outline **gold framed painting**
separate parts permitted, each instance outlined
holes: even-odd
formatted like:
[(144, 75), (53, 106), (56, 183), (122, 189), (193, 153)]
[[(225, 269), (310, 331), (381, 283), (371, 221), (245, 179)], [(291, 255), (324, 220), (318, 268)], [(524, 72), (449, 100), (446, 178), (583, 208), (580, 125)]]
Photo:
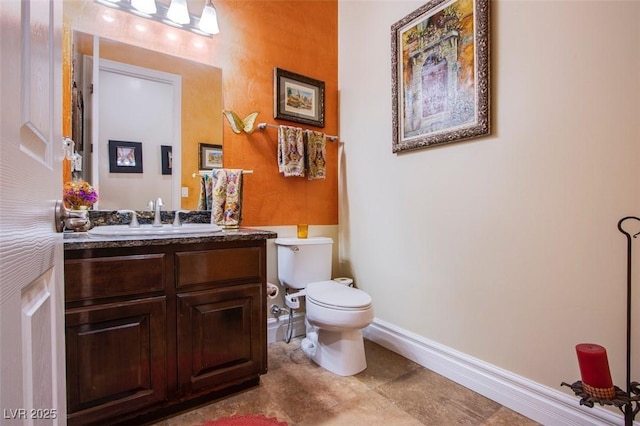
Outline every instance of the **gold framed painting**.
[(430, 147), (488, 135), (490, 131), (489, 24), (489, 0), (432, 0), (391, 26), (392, 49), (392, 93), (393, 153)]

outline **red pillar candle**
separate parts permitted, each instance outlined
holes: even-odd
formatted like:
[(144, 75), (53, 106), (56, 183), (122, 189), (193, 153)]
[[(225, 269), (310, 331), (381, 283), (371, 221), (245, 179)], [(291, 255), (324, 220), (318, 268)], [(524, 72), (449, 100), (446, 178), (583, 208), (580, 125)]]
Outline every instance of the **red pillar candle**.
[(576, 345), (576, 350), (583, 384), (587, 385), (594, 388), (605, 389), (613, 389), (613, 384), (612, 380), (605, 348), (597, 344), (583, 343)]

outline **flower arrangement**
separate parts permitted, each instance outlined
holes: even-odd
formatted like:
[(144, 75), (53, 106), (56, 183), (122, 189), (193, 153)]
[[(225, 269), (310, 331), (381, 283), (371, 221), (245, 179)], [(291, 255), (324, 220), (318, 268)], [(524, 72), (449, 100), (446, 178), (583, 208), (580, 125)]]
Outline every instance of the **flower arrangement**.
[(72, 209), (86, 209), (91, 207), (94, 203), (98, 201), (98, 194), (92, 187), (90, 184), (83, 180), (66, 182), (64, 186), (63, 198), (67, 205)]

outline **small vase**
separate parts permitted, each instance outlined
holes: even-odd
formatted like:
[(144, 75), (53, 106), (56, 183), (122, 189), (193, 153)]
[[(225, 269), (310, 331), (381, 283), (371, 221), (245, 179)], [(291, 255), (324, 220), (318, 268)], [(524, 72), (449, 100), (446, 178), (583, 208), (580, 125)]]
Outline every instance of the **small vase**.
[(88, 211), (89, 207), (90, 206), (84, 205), (75, 206), (77, 205), (71, 205), (70, 211), (71, 210), (76, 211), (80, 211), (85, 210), (83, 211)]
[(65, 220), (65, 229), (70, 230), (74, 232), (85, 232), (89, 230), (90, 221), (88, 215), (88, 206), (72, 206), (68, 212), (68, 216)]

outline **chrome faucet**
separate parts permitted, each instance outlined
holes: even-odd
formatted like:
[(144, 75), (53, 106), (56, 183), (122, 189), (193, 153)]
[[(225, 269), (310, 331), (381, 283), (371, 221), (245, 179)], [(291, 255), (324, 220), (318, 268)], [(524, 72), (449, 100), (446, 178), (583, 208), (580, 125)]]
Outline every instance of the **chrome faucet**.
[(162, 227), (161, 214), (161, 208), (163, 205), (162, 199), (158, 197), (154, 205), (155, 210), (153, 227)]
[(137, 215), (135, 211), (133, 210), (118, 210), (118, 213), (124, 214), (128, 214), (127, 213), (131, 214), (131, 219), (129, 225), (129, 227), (133, 228), (137, 228), (140, 227), (139, 223), (137, 219)]
[(172, 226), (174, 227), (178, 227), (182, 226), (182, 223), (180, 219), (180, 213), (187, 213), (191, 211), (192, 210), (179, 210), (175, 212), (174, 220)]

